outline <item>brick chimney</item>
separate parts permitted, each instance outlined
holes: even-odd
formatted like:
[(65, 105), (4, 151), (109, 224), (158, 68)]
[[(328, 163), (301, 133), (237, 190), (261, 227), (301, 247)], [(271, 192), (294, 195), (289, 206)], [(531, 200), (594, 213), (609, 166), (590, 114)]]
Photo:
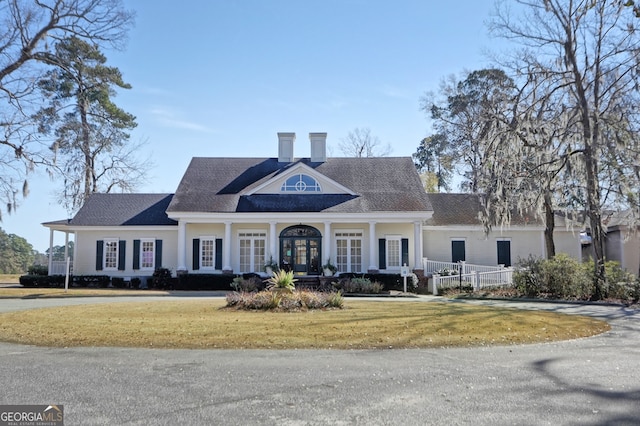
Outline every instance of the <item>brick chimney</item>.
[(294, 161), (294, 152), (293, 148), (295, 139), (295, 133), (280, 133), (279, 131), (278, 136), (279, 143), (278, 148), (278, 161), (284, 163), (290, 163)]
[(326, 155), (326, 143), (327, 133), (309, 133), (311, 153), (310, 158), (311, 162), (325, 162), (327, 158)]

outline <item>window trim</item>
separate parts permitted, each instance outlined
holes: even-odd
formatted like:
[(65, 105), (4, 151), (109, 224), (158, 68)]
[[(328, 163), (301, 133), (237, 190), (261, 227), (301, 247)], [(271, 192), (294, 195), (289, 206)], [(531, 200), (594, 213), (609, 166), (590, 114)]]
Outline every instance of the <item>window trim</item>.
[[(268, 232), (263, 229), (241, 229), (237, 231), (238, 251), (238, 268), (240, 273), (252, 273), (261, 272), (267, 260), (266, 258), (268, 239)], [(257, 265), (253, 264), (253, 271), (242, 271), (241, 250), (241, 246), (240, 242), (242, 239), (251, 240), (251, 263), (253, 263), (255, 254), (253, 251), (255, 250), (255, 241), (260, 240), (264, 241), (264, 254)], [(249, 236), (245, 234), (253, 234)], [(258, 235), (252, 235), (254, 234), (260, 234)]]
[[(402, 266), (402, 235), (385, 235), (385, 252), (386, 266), (386, 270), (390, 270), (394, 271), (396, 270), (400, 270)], [(389, 241), (397, 241), (398, 247), (398, 259), (397, 257), (398, 266), (390, 266), (390, 259), (391, 261), (389, 246)]]
[[(103, 270), (108, 271), (117, 271), (119, 262), (120, 252), (119, 253), (120, 245), (120, 238), (103, 238), (103, 253), (102, 260)], [(108, 247), (112, 242), (115, 246), (115, 255), (114, 259), (115, 261), (115, 266), (107, 266), (107, 256), (109, 251)]]
[[(339, 270), (340, 272), (361, 273), (363, 272), (364, 264), (364, 229), (336, 229), (333, 234), (333, 247), (337, 265), (338, 248), (337, 244), (338, 239), (343, 239), (347, 240), (347, 265), (346, 263), (347, 270)], [(360, 270), (354, 270), (353, 267), (351, 251), (351, 240), (360, 240)], [(358, 234), (353, 236), (349, 235), (345, 236), (341, 234)]]
[[(293, 174), (285, 179), (280, 188), (280, 192), (285, 193), (295, 193), (299, 194), (310, 193), (322, 193), (322, 188), (319, 181), (314, 177), (306, 173), (299, 173)], [(304, 177), (314, 182), (310, 185), (303, 181)], [(291, 183), (294, 181), (295, 179), (295, 183)], [(303, 187), (303, 189), (299, 188)]]
[[(198, 252), (199, 259), (199, 269), (208, 270), (212, 270), (210, 271), (216, 270), (215, 265), (216, 267), (216, 242), (217, 236), (199, 236), (199, 254)], [(210, 241), (212, 245), (211, 262), (211, 266), (204, 266), (203, 252), (204, 242), (206, 241)]]
[[(157, 250), (156, 243), (156, 238), (140, 238), (139, 241), (140, 241), (139, 256), (140, 261), (139, 267), (140, 265), (140, 270), (155, 270), (156, 250)], [(152, 244), (152, 253), (151, 262), (152, 266), (148, 267), (144, 267), (144, 258), (143, 254), (144, 250), (144, 244), (145, 242), (149, 243), (150, 241)]]

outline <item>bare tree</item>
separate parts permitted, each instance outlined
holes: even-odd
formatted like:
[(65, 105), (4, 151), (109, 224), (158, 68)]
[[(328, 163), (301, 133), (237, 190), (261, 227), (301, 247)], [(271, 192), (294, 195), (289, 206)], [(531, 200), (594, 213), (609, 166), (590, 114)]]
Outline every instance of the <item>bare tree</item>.
[(378, 137), (372, 135), (370, 128), (355, 128), (353, 131), (349, 132), (347, 136), (339, 143), (339, 147), (343, 154), (350, 157), (381, 157), (388, 156), (391, 151), (391, 146), (388, 144), (382, 147), (382, 143)]
[(57, 65), (53, 47), (57, 41), (73, 36), (104, 47), (122, 47), (128, 30), (133, 23), (134, 14), (124, 9), (121, 0), (42, 0), (30, 2), (22, 0), (0, 0), (0, 196), (6, 203), (8, 212), (16, 208), (18, 195), (25, 196), (28, 191), (26, 176), (36, 165), (51, 165), (47, 144), (41, 144), (31, 116), (39, 106), (37, 83), (48, 67)]
[(574, 188), (568, 188), (572, 196), (584, 199), (585, 213), (589, 220), (595, 257), (594, 282), (594, 299), (602, 298), (605, 284), (604, 251), (605, 228), (603, 222), (603, 209), (608, 205), (617, 208), (628, 208), (636, 212), (630, 217), (638, 218), (640, 175), (640, 155), (638, 136), (639, 121), (637, 106), (640, 101), (637, 77), (640, 44), (633, 16), (626, 9), (624, 2), (599, 0), (589, 1), (567, 0), (516, 0), (524, 11), (524, 16), (513, 17), (507, 8), (498, 9), (490, 26), (494, 33), (519, 43), (523, 48), (519, 55), (521, 59), (518, 69), (526, 71), (529, 81), (543, 82), (545, 96), (538, 96), (538, 102), (544, 102), (552, 95), (554, 108), (564, 113), (548, 131), (563, 135), (555, 140), (561, 143), (560, 154), (569, 167), (566, 172), (576, 184)]

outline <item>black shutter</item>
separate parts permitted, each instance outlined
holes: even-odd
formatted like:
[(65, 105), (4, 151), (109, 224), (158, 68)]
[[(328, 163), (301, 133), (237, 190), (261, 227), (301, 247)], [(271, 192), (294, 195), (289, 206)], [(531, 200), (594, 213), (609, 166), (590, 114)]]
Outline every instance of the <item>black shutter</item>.
[(379, 240), (379, 269), (386, 269), (386, 239), (382, 238), (380, 239)]
[(501, 264), (507, 267), (511, 266), (510, 241), (506, 240), (502, 241), (497, 241), (497, 250), (498, 264)]
[(402, 262), (401, 266), (407, 265), (408, 267), (409, 263), (409, 241), (407, 238), (403, 238), (402, 240), (401, 238), (401, 262)]
[(200, 239), (196, 238), (197, 239), (193, 239), (193, 241), (192, 248), (193, 246), (192, 255), (192, 269), (195, 270), (199, 270), (199, 266), (200, 246)]
[(453, 240), (451, 242), (452, 262), (455, 263), (466, 260), (465, 244), (465, 240)]
[(140, 269), (140, 240), (134, 240), (133, 243), (133, 269), (136, 270)]
[(96, 261), (95, 266), (97, 271), (99, 271), (103, 270), (103, 266), (104, 246), (104, 241), (102, 240), (97, 240), (96, 245)]
[(124, 240), (120, 240), (119, 243), (119, 251), (118, 266), (118, 270), (125, 270), (126, 249), (126, 241)]
[(155, 240), (155, 268), (162, 268), (162, 240)]
[(216, 239), (215, 242), (215, 269), (217, 270), (221, 270), (222, 268), (222, 239)]

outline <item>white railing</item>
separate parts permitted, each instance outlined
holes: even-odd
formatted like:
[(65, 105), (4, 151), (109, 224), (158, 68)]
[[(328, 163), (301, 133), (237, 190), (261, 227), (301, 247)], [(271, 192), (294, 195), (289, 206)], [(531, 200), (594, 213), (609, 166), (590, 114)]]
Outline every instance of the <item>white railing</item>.
[(426, 258), (423, 258), (423, 268), (425, 274), (435, 273), (444, 269), (452, 271), (458, 271), (461, 269), (463, 275), (475, 272), (492, 272), (499, 271), (504, 269), (504, 265), (490, 266), (485, 265), (471, 264), (464, 261), (454, 263), (452, 262), (446, 262), (430, 260)]
[[(52, 261), (50, 270), (48, 272), (49, 275), (66, 275), (66, 268), (67, 262), (65, 261)], [(69, 273), (73, 275), (73, 263), (74, 262), (70, 261), (69, 266)]]
[(475, 291), (489, 287), (499, 287), (512, 285), (513, 281), (513, 268), (503, 268), (497, 271), (483, 272), (475, 271), (471, 273), (465, 274), (442, 276), (436, 273), (432, 275), (433, 282), (433, 294), (438, 295), (439, 289), (462, 287), (467, 287), (471, 286)]

